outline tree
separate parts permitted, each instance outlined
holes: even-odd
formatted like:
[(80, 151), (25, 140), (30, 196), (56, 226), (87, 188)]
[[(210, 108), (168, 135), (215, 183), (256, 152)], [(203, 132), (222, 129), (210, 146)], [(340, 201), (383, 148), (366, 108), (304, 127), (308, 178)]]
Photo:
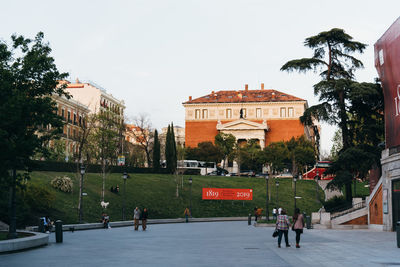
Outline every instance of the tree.
[(240, 169), (243, 170), (251, 170), (260, 172), (262, 170), (263, 160), (261, 156), (262, 154), (260, 145), (259, 145), (257, 140), (253, 139), (249, 139), (245, 146), (239, 148), (238, 151), (238, 155), (240, 159)]
[(263, 151), (263, 156), (264, 162), (268, 164), (270, 166), (270, 170), (272, 174), (275, 174), (282, 171), (285, 167), (285, 159), (287, 159), (289, 153), (287, 148), (284, 142), (282, 141), (278, 141), (280, 142), (273, 142), (268, 145)]
[(301, 172), (306, 166), (310, 165), (314, 165), (315, 161), (315, 157), (314, 148), (312, 142), (308, 140), (303, 136), (300, 136), (296, 138), (292, 137), (290, 140), (285, 142), (288, 154), (287, 155), (291, 163), (291, 171), (293, 175), (298, 175), (299, 171)]
[(153, 139), (153, 132), (152, 125), (149, 118), (148, 119), (148, 115), (144, 114), (140, 114), (139, 116), (134, 118), (134, 123), (136, 127), (136, 130), (132, 131), (133, 134), (138, 144), (146, 154), (146, 158), (148, 166), (149, 167), (153, 166), (152, 165), (152, 161), (151, 157), (152, 151), (151, 151)]
[(225, 165), (228, 160), (229, 159), (233, 156), (235, 152), (235, 148), (236, 140), (235, 136), (231, 134), (226, 134), (222, 132), (219, 132), (215, 137), (215, 143), (220, 149), (221, 150), (224, 161), (223, 169), (224, 168), (225, 170)]
[(173, 125), (171, 124), (172, 125), (168, 125), (165, 148), (166, 166), (168, 173), (174, 173), (176, 169), (177, 165), (176, 148), (175, 141), (173, 133)]
[(305, 58), (293, 60), (288, 62), (280, 68), (284, 71), (291, 71), (295, 70), (302, 72), (321, 69), (320, 75), (322, 79), (320, 82), (314, 85), (314, 94), (319, 96), (321, 103), (306, 109), (300, 121), (308, 125), (312, 125), (314, 119), (320, 119), (332, 124), (338, 124), (342, 132), (343, 144), (344, 149), (350, 147), (350, 134), (347, 125), (348, 118), (345, 103), (349, 93), (351, 82), (354, 77), (354, 71), (359, 68), (363, 67), (362, 62), (351, 55), (352, 53), (357, 52), (362, 53), (367, 46), (362, 43), (353, 41), (353, 38), (341, 29), (334, 28), (329, 31), (319, 33), (318, 35), (306, 38), (304, 45), (314, 50), (312, 58)]
[[(351, 133), (349, 129), (349, 112), (347, 103), (351, 91), (354, 86), (354, 71), (364, 66), (361, 61), (351, 55), (356, 52), (362, 53), (367, 46), (362, 43), (353, 41), (353, 38), (341, 29), (334, 28), (329, 31), (319, 33), (318, 35), (306, 38), (304, 45), (312, 49), (314, 53), (312, 57), (293, 60), (288, 62), (280, 68), (284, 71), (291, 71), (295, 70), (302, 72), (319, 69), (322, 80), (318, 83), (314, 85), (314, 94), (319, 96), (319, 99), (322, 103), (312, 106), (306, 110), (299, 120), (307, 125), (312, 125), (315, 118), (333, 124), (338, 125), (341, 130), (343, 149), (344, 151), (352, 146)], [(346, 183), (346, 195), (351, 198), (351, 184)]]
[(111, 115), (109, 111), (102, 111), (94, 116), (94, 124), (95, 126), (91, 132), (90, 136), (88, 137), (88, 141), (91, 145), (90, 152), (92, 158), (99, 160), (102, 167), (102, 201), (104, 201), (105, 189), (105, 185), (106, 175), (108, 168), (112, 163), (112, 162), (116, 162), (118, 156), (120, 140), (119, 130), (121, 126), (119, 121)]
[[(66, 78), (68, 74), (59, 72), (50, 54), (51, 50), (48, 43), (43, 43), (44, 34), (40, 31), (33, 40), (22, 36), (12, 35), (12, 48), (9, 48), (5, 42), (0, 41), (0, 99), (2, 99), (0, 106), (0, 148), (1, 152), (0, 157), (1, 164), (0, 169), (0, 183), (9, 187), (9, 225), (9, 238), (17, 237), (16, 230), (16, 187), (21, 185), (21, 181), (29, 177), (28, 173), (22, 174), (16, 170), (26, 170), (31, 164), (31, 159), (37, 152), (47, 150), (43, 144), (60, 132), (63, 125), (61, 118), (56, 113), (56, 104), (51, 97), (52, 93), (69, 97), (64, 91), (65, 86), (58, 86), (58, 81)], [(52, 125), (51, 130), (47, 130), (48, 125)]]
[(159, 172), (160, 168), (160, 156), (161, 158), (160, 151), (160, 143), (158, 137), (158, 133), (156, 129), (154, 132), (153, 153), (153, 169), (155, 173)]
[(342, 139), (341, 130), (339, 129), (337, 130), (336, 130), (334, 135), (332, 139), (333, 144), (331, 149), (330, 156), (332, 160), (336, 160), (340, 151), (343, 149)]

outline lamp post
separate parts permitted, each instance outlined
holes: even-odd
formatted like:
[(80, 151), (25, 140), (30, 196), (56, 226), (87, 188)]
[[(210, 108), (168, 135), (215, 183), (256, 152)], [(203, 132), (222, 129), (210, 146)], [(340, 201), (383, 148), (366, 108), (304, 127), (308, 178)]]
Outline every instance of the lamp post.
[(192, 219), (192, 179), (190, 176), (189, 180), (190, 190), (190, 207), (189, 205), (190, 216)]
[(294, 186), (294, 209), (295, 211), (297, 207), (296, 204), (296, 184), (298, 176), (299, 175), (295, 175), (293, 178)]
[(316, 184), (316, 201), (318, 204), (319, 200), (319, 196), (318, 189), (319, 185), (318, 184), (318, 180), (320, 179), (319, 175), (319, 171), (317, 169), (316, 174), (316, 176), (314, 177)]
[(123, 176), (124, 183), (123, 202), (123, 211), (122, 218), (124, 222), (126, 219), (126, 215), (125, 217), (126, 211), (126, 182), (128, 175), (126, 171), (124, 171)]
[(278, 194), (279, 181), (277, 179), (275, 183), (276, 187), (276, 202), (278, 203), (276, 203), (279, 208)]
[(267, 172), (265, 176), (266, 186), (266, 219), (268, 222), (269, 218), (269, 208), (268, 193), (269, 177), (269, 173)]
[(80, 190), (80, 197), (79, 218), (79, 222), (82, 223), (83, 221), (83, 186), (84, 180), (85, 168), (82, 163), (80, 170), (81, 178), (80, 185), (81, 183)]

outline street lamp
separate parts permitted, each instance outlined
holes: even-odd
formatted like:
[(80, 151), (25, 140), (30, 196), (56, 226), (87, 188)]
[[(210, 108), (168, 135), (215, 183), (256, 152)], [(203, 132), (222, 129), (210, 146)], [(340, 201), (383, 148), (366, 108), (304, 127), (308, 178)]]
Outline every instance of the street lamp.
[(269, 176), (269, 175), (268, 171), (265, 176), (266, 186), (266, 219), (268, 222), (269, 218), (269, 208), (268, 193)]
[(299, 175), (295, 175), (293, 178), (294, 186), (294, 209), (295, 211), (297, 207), (296, 204), (296, 184), (298, 176)]
[(190, 190), (190, 205), (189, 209), (190, 213), (190, 217), (192, 218), (192, 179), (190, 176), (189, 180)]
[(122, 217), (123, 221), (126, 220), (126, 215), (125, 217), (126, 211), (126, 182), (128, 175), (126, 171), (125, 170), (123, 174), (124, 184), (124, 190), (123, 195), (124, 193), (123, 200), (123, 215)]
[(79, 222), (82, 223), (83, 221), (83, 184), (84, 180), (85, 168), (83, 164), (82, 164), (80, 168), (81, 179), (80, 184), (81, 184), (80, 189), (80, 199), (79, 216)]
[(279, 182), (277, 179), (275, 183), (276, 187), (276, 203), (277, 201), (276, 205), (279, 206), (279, 205), (278, 202), (279, 204), (278, 197), (278, 192)]
[(318, 204), (319, 200), (319, 196), (318, 189), (319, 185), (318, 184), (318, 180), (320, 179), (319, 175), (319, 171), (317, 169), (316, 174), (316, 176), (314, 177), (316, 184), (316, 201)]

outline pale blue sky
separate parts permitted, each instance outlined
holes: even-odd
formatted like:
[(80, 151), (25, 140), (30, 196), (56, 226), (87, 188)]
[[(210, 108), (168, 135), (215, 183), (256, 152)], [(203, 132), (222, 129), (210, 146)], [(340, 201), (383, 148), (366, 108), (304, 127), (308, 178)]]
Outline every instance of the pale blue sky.
[[(317, 75), (280, 72), (280, 68), (287, 60), (310, 56), (312, 52), (302, 46), (305, 38), (335, 27), (342, 28), (356, 39), (369, 45), (365, 53), (360, 57), (366, 68), (357, 72), (358, 81), (372, 81), (377, 75), (374, 65), (373, 44), (395, 20), (400, 14), (400, 1), (342, 0), (331, 1), (317, 0), (290, 1), (232, 0), (221, 1), (215, 0), (185, 0), (89, 1), (38, 1), (5, 1), (1, 6), (0, 38), (9, 42), (10, 34), (17, 33), (31, 38), (39, 31), (43, 31), (53, 50), (53, 54), (59, 69), (70, 73), (72, 79), (91, 80), (105, 88), (116, 97), (126, 102), (128, 118), (146, 112), (156, 128), (160, 129), (172, 121), (177, 125), (184, 126), (184, 109), (181, 103), (187, 100), (189, 95), (195, 98), (222, 89), (242, 89), (247, 82), (251, 90), (258, 88), (264, 82), (266, 89), (274, 89), (306, 99), (310, 105), (316, 104), (318, 99), (314, 97), (312, 87), (318, 80)], [(334, 128), (323, 124), (322, 131), (322, 150), (329, 150)]]

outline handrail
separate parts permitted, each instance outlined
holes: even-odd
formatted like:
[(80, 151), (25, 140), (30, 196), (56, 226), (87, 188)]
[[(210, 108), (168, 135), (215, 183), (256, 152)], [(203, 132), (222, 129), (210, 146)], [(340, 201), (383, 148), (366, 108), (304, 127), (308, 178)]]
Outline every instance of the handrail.
[(363, 201), (353, 205), (349, 208), (343, 211), (339, 211), (338, 213), (331, 217), (331, 219), (333, 219), (344, 215), (355, 211), (364, 208), (366, 205), (365, 200), (363, 200)]

